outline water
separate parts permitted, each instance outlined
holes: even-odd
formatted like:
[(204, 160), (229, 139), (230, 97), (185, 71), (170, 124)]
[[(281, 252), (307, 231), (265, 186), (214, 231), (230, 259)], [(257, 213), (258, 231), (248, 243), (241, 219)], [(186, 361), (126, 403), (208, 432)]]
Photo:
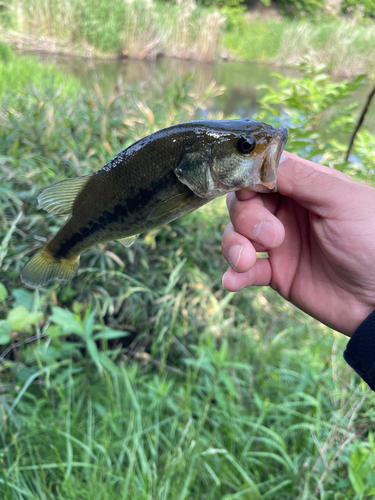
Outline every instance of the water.
[[(182, 79), (189, 74), (194, 74), (194, 91), (203, 92), (211, 82), (215, 81), (217, 85), (226, 87), (225, 94), (214, 98), (209, 103), (210, 109), (222, 110), (225, 115), (237, 114), (241, 116), (250, 116), (259, 110), (258, 99), (263, 93), (255, 89), (257, 85), (264, 84), (275, 85), (276, 79), (270, 75), (276, 70), (266, 66), (237, 63), (224, 63), (210, 64), (164, 58), (160, 58), (155, 61), (126, 60), (122, 61), (90, 61), (59, 57), (48, 60), (54, 62), (57, 66), (81, 79), (84, 84), (89, 86), (96, 80), (101, 87), (109, 90), (115, 86), (120, 75), (124, 83), (143, 89), (147, 98), (152, 96), (156, 89), (165, 86), (176, 76)], [(294, 74), (289, 70), (282, 69), (283, 74)]]
[[(277, 78), (271, 75), (276, 72), (286, 76), (298, 77), (299, 73), (295, 70), (286, 68), (274, 68), (266, 66), (237, 62), (227, 62), (210, 64), (164, 58), (160, 58), (155, 61), (133, 60), (114, 61), (90, 60), (54, 56), (47, 59), (61, 69), (78, 77), (85, 85), (90, 86), (96, 81), (103, 89), (112, 90), (121, 76), (123, 82), (143, 90), (146, 100), (152, 99), (158, 89), (165, 87), (175, 76), (183, 78), (192, 73), (195, 80), (194, 89), (202, 93), (211, 82), (215, 81), (218, 85), (227, 87), (225, 93), (210, 100), (208, 105), (211, 110), (222, 110), (225, 116), (236, 115), (243, 117), (250, 117), (259, 110), (259, 99), (265, 91), (256, 88), (263, 84), (276, 87)], [(375, 102), (373, 102), (365, 121), (366, 125), (371, 131), (375, 132)], [(355, 93), (349, 102), (354, 100), (364, 103), (370, 86), (366, 86)]]

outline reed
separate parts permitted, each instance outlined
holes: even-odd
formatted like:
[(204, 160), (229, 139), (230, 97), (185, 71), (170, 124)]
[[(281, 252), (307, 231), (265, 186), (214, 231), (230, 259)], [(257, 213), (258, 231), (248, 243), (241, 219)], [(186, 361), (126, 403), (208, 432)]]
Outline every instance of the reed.
[[(70, 0), (59, 1), (53, 0), (14, 0), (11, 10), (10, 22), (2, 35), (15, 44), (21, 44), (27, 49), (28, 44), (38, 44), (46, 50), (107, 57), (125, 56), (142, 59), (153, 59), (159, 55), (164, 54), (185, 59), (195, 59), (205, 61), (213, 61), (217, 56), (220, 36), (225, 18), (216, 12), (198, 7), (194, 0), (185, 1), (179, 6), (148, 0), (99, 0), (93, 3), (88, 1)], [(68, 44), (65, 48), (61, 42)]]
[(313, 21), (309, 20), (265, 19), (256, 16), (249, 18), (233, 31), (225, 33), (223, 39), (223, 46), (232, 51), (236, 56), (252, 62), (263, 63), (270, 63), (277, 66), (292, 66), (302, 61), (305, 56), (309, 55), (317, 64), (325, 64), (332, 73), (346, 76), (364, 73), (374, 75), (375, 33), (375, 24), (371, 22), (359, 24), (352, 20), (344, 19), (322, 19)]
[(96, 56), (108, 58), (127, 57), (142, 59), (153, 59), (162, 54), (173, 57), (209, 62), (215, 61), (222, 55), (241, 58), (252, 62), (291, 66), (307, 55), (313, 57), (317, 64), (325, 63), (334, 74), (349, 75), (364, 73), (374, 74), (375, 26), (374, 21), (361, 22), (343, 18), (328, 18), (291, 20), (287, 18), (263, 17), (253, 12), (244, 13), (229, 9), (214, 10), (197, 4), (195, 0), (172, 3), (150, 0), (97, 0), (93, 2), (86, 0), (14, 0), (7, 9), (8, 15), (0, 31), (2, 39), (11, 43), (19, 49), (71, 54), (88, 57)]

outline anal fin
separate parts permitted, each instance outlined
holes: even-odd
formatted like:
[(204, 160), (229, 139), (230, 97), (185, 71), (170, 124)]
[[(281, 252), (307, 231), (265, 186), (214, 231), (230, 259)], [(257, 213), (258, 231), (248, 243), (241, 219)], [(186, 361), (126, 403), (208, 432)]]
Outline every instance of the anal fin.
[(116, 240), (118, 241), (123, 245), (126, 247), (130, 247), (139, 236), (139, 234), (128, 237), (123, 238)]

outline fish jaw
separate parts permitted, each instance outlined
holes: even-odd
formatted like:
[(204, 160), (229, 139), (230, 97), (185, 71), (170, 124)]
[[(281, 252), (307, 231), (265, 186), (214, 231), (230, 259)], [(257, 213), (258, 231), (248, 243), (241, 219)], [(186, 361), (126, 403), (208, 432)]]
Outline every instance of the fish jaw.
[(278, 190), (276, 182), (277, 182), (277, 170), (280, 160), (282, 152), (286, 144), (288, 137), (288, 132), (286, 128), (280, 127), (276, 131), (274, 136), (261, 161), (259, 161), (257, 166), (254, 165), (252, 180), (253, 180), (251, 188), (256, 191), (264, 193), (277, 192)]

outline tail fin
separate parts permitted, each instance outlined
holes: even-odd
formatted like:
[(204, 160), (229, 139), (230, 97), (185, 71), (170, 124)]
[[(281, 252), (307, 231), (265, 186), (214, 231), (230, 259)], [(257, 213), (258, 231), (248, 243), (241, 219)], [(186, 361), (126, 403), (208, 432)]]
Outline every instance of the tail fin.
[(61, 257), (55, 257), (50, 251), (47, 246), (45, 246), (35, 254), (26, 264), (22, 270), (21, 275), (21, 280), (27, 284), (36, 287), (44, 285), (49, 281), (53, 279), (64, 280), (69, 280), (73, 278), (78, 270), (79, 262), (79, 256), (75, 259), (69, 259)]

